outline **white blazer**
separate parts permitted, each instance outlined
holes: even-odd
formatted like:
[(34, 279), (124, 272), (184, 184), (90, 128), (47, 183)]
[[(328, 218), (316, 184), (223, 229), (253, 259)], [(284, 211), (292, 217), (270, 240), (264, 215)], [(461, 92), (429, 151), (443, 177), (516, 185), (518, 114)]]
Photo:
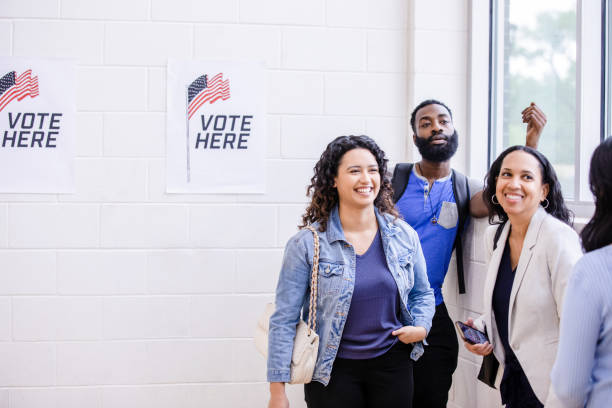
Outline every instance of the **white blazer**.
[[(565, 288), (574, 265), (583, 254), (577, 233), (570, 227), (552, 216), (540, 207), (531, 219), (524, 241), (514, 279), (510, 297), (508, 323), (509, 343), (526, 375), (537, 397), (548, 407), (559, 406), (553, 393), (548, 393), (551, 386), (550, 375), (556, 355), (558, 342), (560, 317)], [(494, 350), (495, 356), (500, 363), (500, 369), (497, 374), (497, 385), (501, 380), (505, 355), (492, 308), (492, 297), (499, 267), (510, 228), (510, 222), (507, 222), (502, 231), (497, 244), (497, 248), (493, 251), (493, 240), (498, 225), (490, 226), (486, 232), (486, 246), (489, 252), (489, 260), (484, 292), (484, 313), (477, 325), (485, 325)]]

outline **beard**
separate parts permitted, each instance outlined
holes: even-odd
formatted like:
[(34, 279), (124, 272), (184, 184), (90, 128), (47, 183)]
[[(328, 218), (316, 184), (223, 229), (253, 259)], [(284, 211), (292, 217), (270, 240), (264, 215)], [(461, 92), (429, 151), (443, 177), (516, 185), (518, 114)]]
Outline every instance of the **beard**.
[[(452, 135), (439, 134), (431, 136), (428, 138), (415, 137), (415, 143), (422, 157), (427, 160), (433, 162), (441, 162), (449, 160), (456, 152), (458, 147), (458, 135), (456, 129)], [(446, 144), (439, 145), (431, 143), (435, 137), (438, 141), (439, 139), (446, 140)]]

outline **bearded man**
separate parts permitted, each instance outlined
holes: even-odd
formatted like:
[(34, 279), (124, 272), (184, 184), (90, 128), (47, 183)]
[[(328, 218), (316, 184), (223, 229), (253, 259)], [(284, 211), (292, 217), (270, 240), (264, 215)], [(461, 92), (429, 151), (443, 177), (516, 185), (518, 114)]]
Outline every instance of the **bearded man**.
[[(445, 408), (448, 400), (448, 392), (452, 383), (452, 375), (457, 366), (458, 342), (453, 323), (449, 316), (442, 294), (442, 286), (450, 263), (452, 252), (456, 249), (459, 292), (465, 293), (462, 250), (462, 234), (470, 217), (483, 217), (489, 214), (482, 198), (482, 183), (474, 179), (470, 179), (450, 167), (450, 160), (458, 148), (458, 134), (454, 127), (451, 110), (443, 103), (436, 100), (427, 100), (420, 103), (410, 115), (414, 141), (423, 159), (415, 164), (403, 163), (396, 165), (393, 176), (394, 200), (399, 211), (405, 219), (418, 233), (426, 261), (428, 278), (436, 298), (436, 309), (431, 329), (426, 338), (425, 352), (414, 364), (414, 393), (413, 406), (420, 408)], [(528, 124), (526, 145), (536, 148), (542, 130), (546, 123), (546, 115), (533, 103), (522, 112), (523, 122)]]

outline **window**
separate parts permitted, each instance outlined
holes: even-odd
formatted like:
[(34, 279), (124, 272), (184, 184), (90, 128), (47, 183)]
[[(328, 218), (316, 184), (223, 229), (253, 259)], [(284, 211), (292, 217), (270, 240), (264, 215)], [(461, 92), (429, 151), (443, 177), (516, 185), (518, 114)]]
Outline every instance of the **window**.
[[(526, 125), (521, 122), (521, 111), (533, 101), (538, 104), (547, 115), (548, 122), (540, 140), (539, 148), (555, 166), (566, 199), (576, 203), (593, 201), (588, 186), (588, 165), (591, 153), (600, 141), (602, 132), (608, 124), (607, 115), (602, 115), (602, 102), (609, 100), (601, 92), (610, 89), (602, 86), (602, 50), (606, 40), (601, 28), (607, 26), (601, 15), (606, 2), (589, 0), (473, 0), (471, 9), (470, 74), (470, 134), (486, 136), (486, 143), (472, 143), (471, 157), (488, 157), (487, 168), (499, 153), (508, 146), (524, 143)], [(487, 118), (487, 123), (483, 124), (483, 118)], [(484, 73), (481, 66), (488, 68)]]

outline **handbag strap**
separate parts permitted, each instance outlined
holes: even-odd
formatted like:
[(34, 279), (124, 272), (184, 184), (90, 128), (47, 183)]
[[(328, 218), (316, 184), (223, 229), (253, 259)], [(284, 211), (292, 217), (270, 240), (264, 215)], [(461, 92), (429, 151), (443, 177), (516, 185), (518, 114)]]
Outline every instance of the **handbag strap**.
[(313, 233), (314, 243), (314, 248), (312, 268), (311, 275), (310, 294), (309, 311), (308, 323), (309, 335), (311, 330), (316, 331), (316, 307), (318, 287), (319, 256), (319, 239), (318, 234), (314, 227), (309, 225), (304, 227), (309, 230)]

